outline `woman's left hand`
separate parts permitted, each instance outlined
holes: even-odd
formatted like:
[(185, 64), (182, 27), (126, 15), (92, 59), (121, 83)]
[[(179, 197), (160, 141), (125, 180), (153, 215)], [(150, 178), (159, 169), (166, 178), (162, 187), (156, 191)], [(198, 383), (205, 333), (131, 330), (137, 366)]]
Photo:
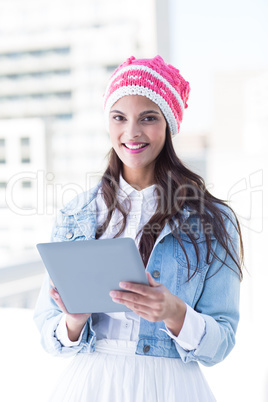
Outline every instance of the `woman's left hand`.
[(177, 336), (182, 328), (186, 312), (186, 304), (181, 299), (174, 295), (163, 285), (154, 280), (148, 271), (146, 274), (148, 279), (149, 285), (146, 285), (129, 282), (120, 282), (119, 285), (125, 291), (111, 291), (110, 294), (114, 302), (121, 303), (143, 318), (151, 322), (164, 321), (166, 325), (173, 334)]

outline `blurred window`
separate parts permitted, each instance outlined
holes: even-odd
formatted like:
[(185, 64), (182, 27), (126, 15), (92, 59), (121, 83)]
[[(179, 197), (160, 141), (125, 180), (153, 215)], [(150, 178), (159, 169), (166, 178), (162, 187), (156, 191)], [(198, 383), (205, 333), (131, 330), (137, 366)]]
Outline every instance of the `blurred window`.
[(44, 78), (58, 76), (65, 76), (70, 74), (72, 70), (68, 69), (63, 69), (65, 70), (57, 70), (41, 71), (26, 73), (8, 74), (0, 75), (0, 80), (2, 80), (2, 81), (6, 79), (13, 80), (23, 80), (29, 78), (39, 78), (37, 79)]
[(117, 65), (107, 65), (106, 67), (106, 71), (109, 73), (111, 73), (115, 71), (115, 69), (119, 66)]
[(5, 148), (6, 146), (6, 142), (4, 138), (0, 138), (0, 163), (6, 163), (6, 152)]
[(48, 99), (52, 98), (65, 99), (70, 99), (72, 94), (70, 91), (63, 91), (65, 92), (45, 93), (39, 93), (20, 95), (16, 95), (0, 96), (0, 101), (12, 101), (32, 99)]
[(22, 181), (22, 188), (31, 188), (32, 186), (32, 182), (30, 181)]
[(31, 160), (30, 155), (30, 138), (26, 137), (24, 137), (20, 139), (21, 153), (21, 163), (30, 163)]
[(63, 120), (67, 120), (72, 119), (73, 115), (70, 113), (68, 114), (58, 114), (51, 117), (55, 117), (56, 119)]
[(56, 48), (44, 49), (40, 49), (29, 51), (15, 52), (1, 53), (0, 55), (0, 59), (19, 59), (26, 56), (40, 57), (52, 54), (69, 54), (70, 52), (70, 48), (71, 47), (68, 46), (64, 47)]

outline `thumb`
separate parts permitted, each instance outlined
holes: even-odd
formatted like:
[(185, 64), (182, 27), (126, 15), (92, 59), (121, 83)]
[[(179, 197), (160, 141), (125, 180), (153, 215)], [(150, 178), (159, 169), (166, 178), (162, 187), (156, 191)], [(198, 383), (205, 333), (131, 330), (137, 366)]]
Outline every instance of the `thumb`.
[(154, 279), (149, 272), (146, 272), (146, 273), (148, 280), (150, 286), (153, 287), (157, 287), (161, 285), (156, 281)]

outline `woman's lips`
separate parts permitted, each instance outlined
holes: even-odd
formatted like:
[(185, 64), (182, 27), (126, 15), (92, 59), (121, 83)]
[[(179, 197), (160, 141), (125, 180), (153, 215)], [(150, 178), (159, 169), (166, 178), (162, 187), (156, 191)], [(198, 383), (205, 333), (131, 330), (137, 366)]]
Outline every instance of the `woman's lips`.
[(149, 144), (147, 143), (143, 143), (133, 142), (131, 143), (123, 143), (123, 145), (126, 151), (130, 153), (139, 153), (146, 149), (147, 148)]

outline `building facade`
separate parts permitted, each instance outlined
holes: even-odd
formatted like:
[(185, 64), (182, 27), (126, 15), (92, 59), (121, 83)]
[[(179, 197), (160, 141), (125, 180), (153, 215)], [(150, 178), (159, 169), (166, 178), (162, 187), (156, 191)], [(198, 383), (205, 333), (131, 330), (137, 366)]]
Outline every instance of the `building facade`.
[(22, 263), (26, 259), (38, 260), (35, 243), (49, 241), (51, 228), (57, 209), (64, 205), (70, 198), (94, 185), (106, 165), (106, 155), (110, 148), (109, 136), (104, 127), (102, 98), (108, 79), (115, 68), (128, 57), (153, 57), (157, 54), (156, 13), (155, 0), (136, 1), (134, 6), (130, 0), (116, 0), (111, 3), (107, 0), (45, 1), (34, 2), (30, 0), (20, 1), (12, 0), (8, 2), (0, 2), (0, 209), (0, 247), (1, 253), (0, 266)]

